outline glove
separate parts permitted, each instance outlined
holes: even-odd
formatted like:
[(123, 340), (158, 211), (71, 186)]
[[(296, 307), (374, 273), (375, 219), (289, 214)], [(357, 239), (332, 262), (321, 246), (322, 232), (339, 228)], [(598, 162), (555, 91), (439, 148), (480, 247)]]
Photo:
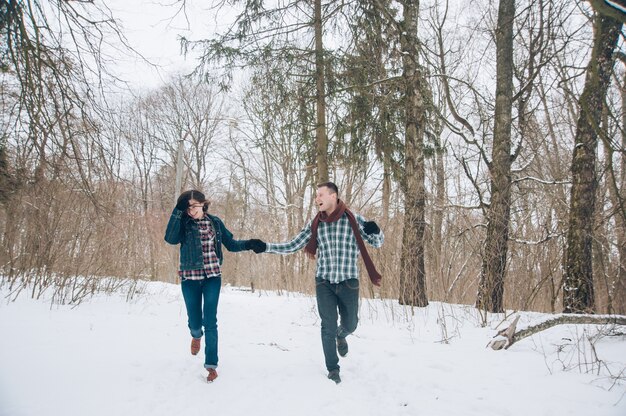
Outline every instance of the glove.
[(379, 226), (373, 221), (368, 221), (364, 223), (364, 227), (363, 228), (365, 233), (369, 235), (373, 234), (377, 234), (381, 231), (380, 230)]
[(267, 249), (267, 244), (263, 241), (259, 239), (251, 239), (247, 241), (245, 245), (246, 249), (254, 251), (257, 254), (265, 252)]
[(188, 211), (189, 205), (190, 195), (186, 195), (184, 194), (180, 196), (179, 197), (176, 204), (176, 208), (184, 212)]

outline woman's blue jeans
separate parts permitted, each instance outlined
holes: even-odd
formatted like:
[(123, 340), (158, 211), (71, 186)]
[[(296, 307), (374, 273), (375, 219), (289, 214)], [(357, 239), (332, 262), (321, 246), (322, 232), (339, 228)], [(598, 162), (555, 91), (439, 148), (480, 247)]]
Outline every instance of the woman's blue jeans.
[(205, 336), (205, 368), (217, 368), (218, 360), (218, 342), (217, 319), (217, 310), (221, 285), (221, 276), (216, 277), (206, 278), (200, 280), (192, 280), (186, 279), (181, 282), (182, 292), (186, 307), (188, 319), (188, 325), (192, 337), (197, 338), (201, 338), (203, 334), (203, 327)]
[[(316, 279), (316, 295), (318, 307), (318, 311), (321, 319), (321, 336), (326, 366), (328, 371), (335, 370), (341, 368), (338, 364), (339, 360), (336, 348), (336, 337), (345, 337), (355, 331), (358, 321), (359, 283), (358, 279), (351, 279), (335, 284), (323, 279)], [(338, 315), (340, 319), (340, 324), (338, 327)]]

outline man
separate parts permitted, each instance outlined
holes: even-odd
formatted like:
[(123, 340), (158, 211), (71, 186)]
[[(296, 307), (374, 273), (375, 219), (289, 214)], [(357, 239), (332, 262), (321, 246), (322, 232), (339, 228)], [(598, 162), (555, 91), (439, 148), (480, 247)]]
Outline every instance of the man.
[[(373, 264), (365, 246), (364, 241), (377, 248), (383, 245), (384, 236), (377, 224), (351, 212), (339, 198), (337, 186), (331, 181), (318, 185), (315, 201), (319, 212), (291, 241), (283, 243), (265, 243), (260, 240), (250, 240), (250, 247), (257, 253), (263, 252), (282, 254), (293, 253), (305, 247), (306, 254), (313, 259), (317, 256), (316, 273), (316, 295), (321, 324), (321, 338), (329, 378), (337, 383), (341, 383), (338, 353), (344, 358), (348, 352), (348, 344), (345, 338), (356, 329), (358, 321), (359, 286), (357, 262), (359, 252), (366, 265), (370, 278), (374, 285), (379, 286), (381, 279)], [(339, 315), (340, 325), (336, 324)]]

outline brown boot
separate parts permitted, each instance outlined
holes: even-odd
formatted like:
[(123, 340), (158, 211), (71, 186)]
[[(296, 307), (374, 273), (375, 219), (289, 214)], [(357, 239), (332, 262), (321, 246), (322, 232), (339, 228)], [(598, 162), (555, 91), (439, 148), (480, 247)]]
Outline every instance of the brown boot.
[(207, 381), (208, 382), (210, 383), (214, 381), (218, 376), (217, 372), (214, 368), (210, 368), (206, 370), (208, 370)]
[(201, 338), (192, 338), (191, 345), (191, 354), (193, 355), (197, 355), (200, 349), (201, 345)]

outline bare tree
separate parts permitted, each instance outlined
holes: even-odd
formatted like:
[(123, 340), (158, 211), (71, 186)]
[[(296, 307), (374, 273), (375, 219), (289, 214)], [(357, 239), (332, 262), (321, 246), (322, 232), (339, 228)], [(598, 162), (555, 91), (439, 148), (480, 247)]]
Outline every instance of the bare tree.
[(219, 135), (225, 131), (228, 120), (223, 111), (223, 96), (206, 83), (181, 76), (175, 76), (165, 85), (145, 98), (145, 105), (149, 110), (150, 123), (154, 126), (146, 134), (154, 134), (153, 140), (159, 140), (168, 157), (165, 163), (176, 165), (179, 142), (183, 140), (184, 158), (184, 164), (187, 176), (183, 184), (195, 188), (202, 189), (208, 186), (209, 176), (219, 174), (210, 170), (219, 158), (216, 140)]
[(100, 115), (105, 108), (104, 83), (108, 80), (106, 46), (125, 40), (109, 10), (101, 2), (20, 0), (0, 2), (0, 64), (3, 101), (11, 110), (2, 117), (10, 126), (10, 135), (3, 134), (1, 146), (8, 158), (8, 170), (15, 181), (10, 204), (6, 204), (6, 219), (2, 237), (2, 264), (10, 278), (21, 275), (24, 282), (33, 283), (33, 294), (40, 293), (54, 283), (63, 286), (69, 281), (76, 290), (70, 299), (80, 299), (80, 293), (88, 293), (94, 280), (78, 276), (105, 274), (116, 267), (104, 262), (102, 254), (111, 247), (105, 238), (112, 213), (108, 201), (113, 200), (117, 188), (111, 185), (111, 164), (102, 157), (110, 151), (101, 138)]
[(13, 120), (17, 123), (22, 123), (32, 147), (37, 156), (34, 174), (35, 181), (41, 180), (50, 161), (49, 149), (61, 152), (76, 163), (76, 171), (89, 193), (87, 173), (84, 166), (84, 160), (80, 152), (80, 138), (73, 132), (78, 128), (87, 127), (95, 132), (94, 113), (99, 107), (98, 95), (106, 69), (106, 56), (103, 52), (103, 47), (117, 40), (127, 44), (115, 21), (106, 7), (98, 3), (91, 2), (54, 0), (44, 3), (38, 0), (18, 0), (0, 2), (1, 23), (0, 64), (10, 85), (16, 85), (18, 105), (14, 109), (21, 115)]

